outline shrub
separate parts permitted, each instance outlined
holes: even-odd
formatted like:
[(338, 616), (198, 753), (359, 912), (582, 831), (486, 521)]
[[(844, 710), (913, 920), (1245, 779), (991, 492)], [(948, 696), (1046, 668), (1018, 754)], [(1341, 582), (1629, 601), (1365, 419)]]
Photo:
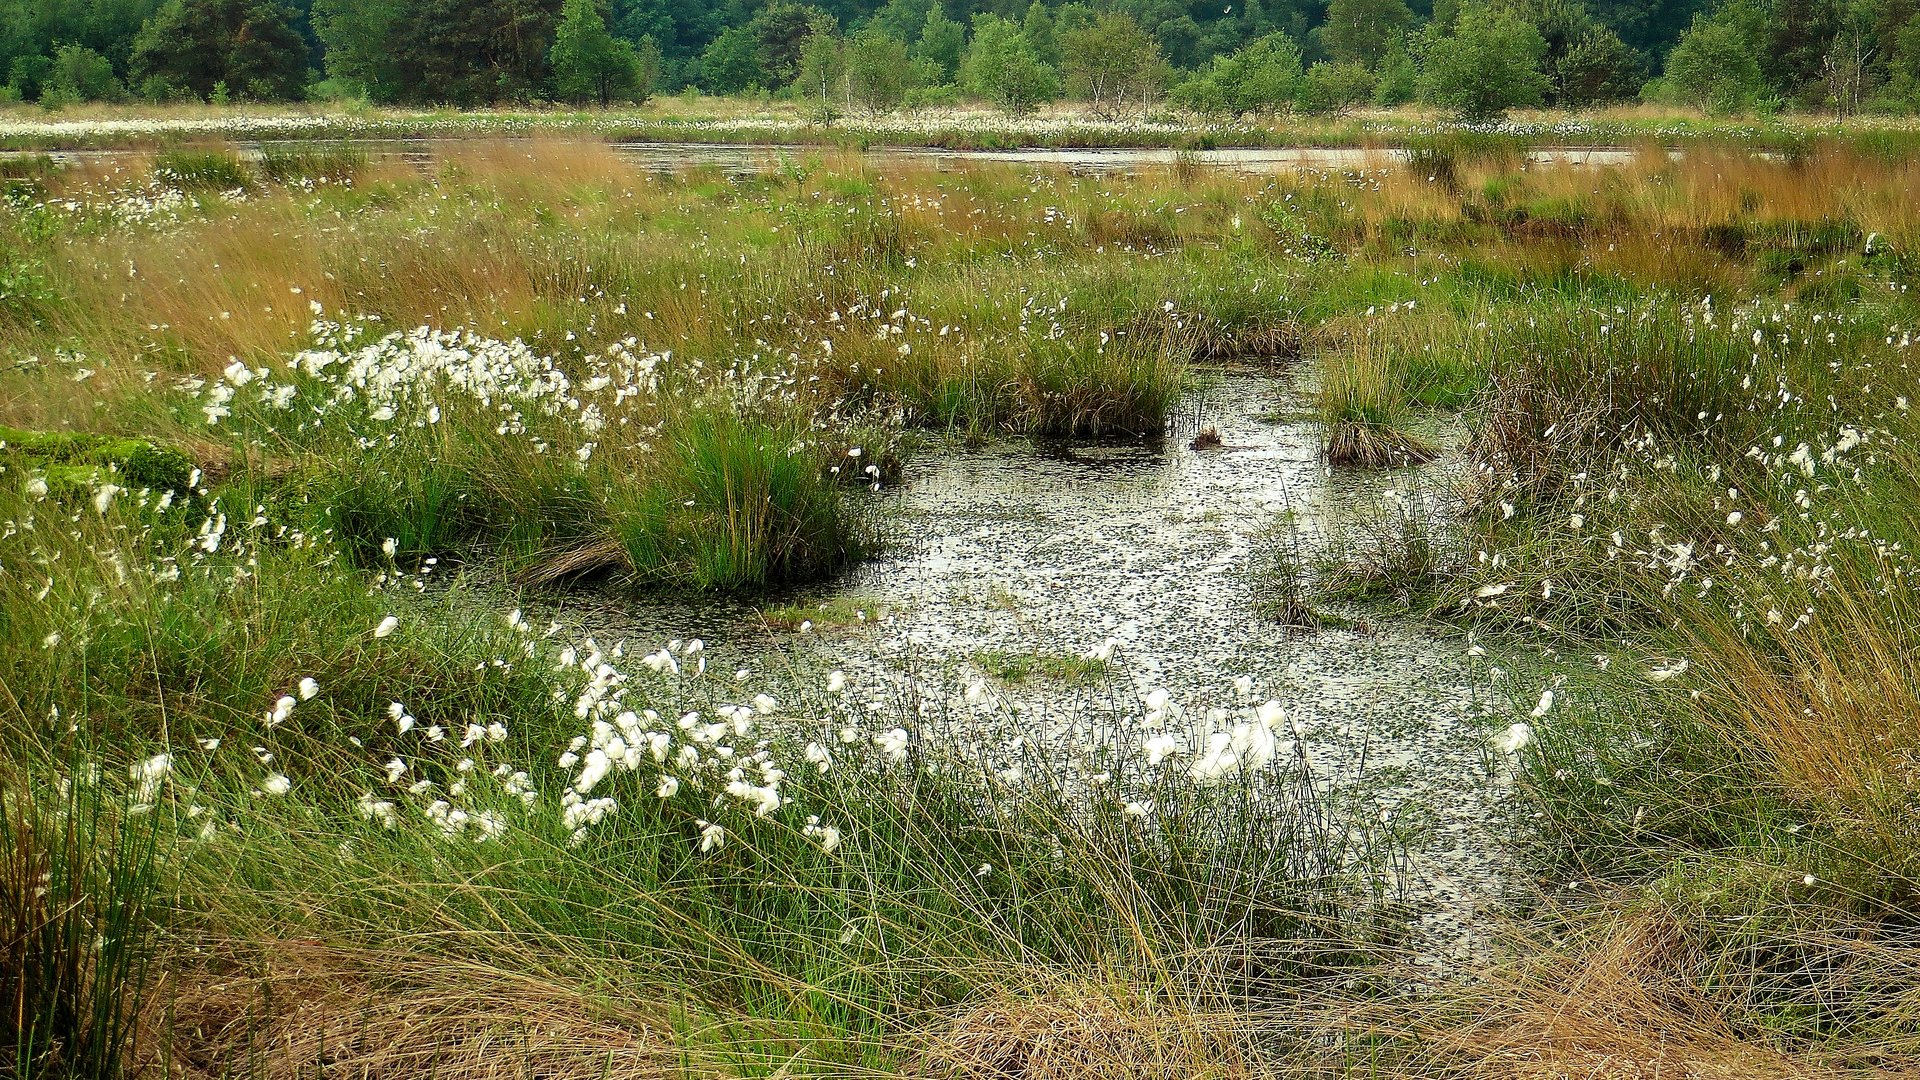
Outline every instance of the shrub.
[(1178, 87), (1174, 96), (1177, 103), (1201, 113), (1240, 115), (1275, 112), (1292, 105), (1299, 94), (1303, 60), (1298, 46), (1285, 33), (1274, 33), (1258, 39), (1230, 54), (1215, 57), (1209, 66), (1194, 74)]
[(1450, 109), (1466, 121), (1479, 122), (1497, 118), (1513, 107), (1539, 104), (1551, 87), (1540, 66), (1546, 52), (1546, 43), (1534, 26), (1506, 9), (1481, 4), (1463, 12), (1453, 32), (1433, 39), (1426, 48), (1421, 91), (1427, 101)]
[(1058, 95), (1059, 78), (1053, 68), (1042, 60), (1018, 24), (990, 14), (975, 16), (973, 39), (960, 68), (961, 83), (972, 93), (999, 106), (1010, 114), (1025, 115)]
[(1299, 85), (1296, 104), (1301, 112), (1311, 115), (1334, 115), (1343, 114), (1370, 101), (1374, 96), (1375, 80), (1371, 72), (1357, 64), (1318, 62), (1307, 70)]

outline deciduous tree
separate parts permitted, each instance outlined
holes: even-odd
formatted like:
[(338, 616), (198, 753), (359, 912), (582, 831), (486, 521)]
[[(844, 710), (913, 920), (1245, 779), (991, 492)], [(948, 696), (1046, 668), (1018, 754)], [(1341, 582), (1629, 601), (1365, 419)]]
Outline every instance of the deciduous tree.
[(1512, 107), (1541, 104), (1551, 86), (1540, 65), (1547, 46), (1537, 28), (1509, 10), (1479, 5), (1461, 12), (1452, 32), (1433, 39), (1427, 44), (1421, 86), (1426, 99), (1473, 123), (1495, 119)]
[(1172, 73), (1153, 38), (1129, 15), (1112, 12), (1099, 15), (1088, 25), (1068, 32), (1061, 39), (1062, 66), (1068, 94), (1087, 102), (1096, 115), (1110, 119), (1149, 105), (1164, 94)]

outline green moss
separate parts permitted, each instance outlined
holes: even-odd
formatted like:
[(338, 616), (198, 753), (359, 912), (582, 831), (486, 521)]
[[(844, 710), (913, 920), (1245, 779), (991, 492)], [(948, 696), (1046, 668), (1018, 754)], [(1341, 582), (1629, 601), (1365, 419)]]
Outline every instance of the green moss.
[(1110, 667), (1108, 662), (1092, 657), (1043, 651), (1029, 653), (995, 649), (976, 651), (971, 658), (988, 675), (1004, 683), (1012, 684), (1021, 683), (1035, 677), (1072, 686), (1088, 686), (1097, 683), (1108, 674)]
[(889, 614), (889, 609), (876, 601), (854, 597), (835, 597), (816, 603), (786, 603), (768, 607), (759, 612), (766, 625), (776, 629), (796, 630), (806, 623), (811, 623), (814, 628), (842, 628), (875, 621)]
[(42, 475), (54, 493), (67, 489), (89, 491), (110, 473), (126, 486), (186, 491), (195, 468), (193, 460), (182, 452), (141, 439), (75, 432), (41, 433), (0, 426), (0, 461), (25, 467)]

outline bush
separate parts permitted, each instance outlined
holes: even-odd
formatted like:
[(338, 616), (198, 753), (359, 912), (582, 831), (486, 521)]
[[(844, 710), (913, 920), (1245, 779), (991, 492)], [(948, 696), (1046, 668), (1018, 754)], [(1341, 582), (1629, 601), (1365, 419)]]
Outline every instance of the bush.
[(1351, 63), (1330, 63), (1322, 61), (1314, 64), (1305, 74), (1300, 83), (1296, 103), (1301, 112), (1311, 115), (1340, 115), (1370, 101), (1374, 94), (1375, 82), (1373, 74), (1360, 65)]
[(847, 78), (850, 98), (871, 114), (888, 113), (901, 106), (913, 92), (920, 89), (928, 72), (925, 67), (911, 60), (905, 43), (872, 26), (852, 37), (847, 49)]
[(1271, 113), (1292, 105), (1299, 93), (1302, 74), (1302, 58), (1298, 46), (1284, 33), (1273, 33), (1252, 42), (1231, 54), (1215, 57), (1209, 66), (1193, 75), (1175, 90), (1175, 103), (1202, 113), (1242, 116), (1255, 113)]
[(979, 97), (993, 102), (1011, 115), (1024, 115), (1056, 97), (1059, 91), (1058, 77), (1054, 69), (1043, 61), (1019, 25), (989, 13), (975, 17), (973, 41), (961, 65), (960, 77), (963, 86)]
[(45, 74), (40, 99), (43, 104), (55, 104), (103, 101), (117, 101), (125, 95), (122, 86), (114, 74), (111, 62), (104, 56), (89, 48), (68, 44), (55, 51), (52, 64)]
[(1540, 68), (1547, 44), (1534, 26), (1506, 9), (1479, 5), (1462, 14), (1453, 32), (1432, 40), (1427, 47), (1421, 84), (1425, 100), (1447, 108), (1471, 123), (1497, 119), (1512, 107), (1541, 104), (1551, 85)]
[(1131, 16), (1120, 13), (1104, 13), (1087, 25), (1069, 30), (1059, 36), (1068, 93), (1088, 103), (1097, 116), (1110, 119), (1149, 106), (1165, 92), (1171, 74), (1158, 45)]
[(1742, 6), (1733, 4), (1716, 16), (1698, 15), (1668, 56), (1661, 87), (1673, 99), (1721, 113), (1740, 112), (1752, 108), (1769, 90), (1760, 62), (1761, 48), (1756, 32), (1737, 16)]

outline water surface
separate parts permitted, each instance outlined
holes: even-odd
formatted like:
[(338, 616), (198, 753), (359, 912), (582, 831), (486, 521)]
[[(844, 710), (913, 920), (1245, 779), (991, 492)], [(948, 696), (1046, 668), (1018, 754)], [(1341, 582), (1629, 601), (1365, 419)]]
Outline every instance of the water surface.
[[(873, 613), (870, 621), (800, 633), (769, 630), (742, 601), (668, 599), (614, 589), (568, 600), (566, 617), (606, 643), (618, 638), (649, 649), (670, 638), (703, 637), (720, 664), (842, 667), (855, 687), (898, 683), (903, 670), (939, 670), (962, 682), (985, 675), (974, 659), (984, 649), (1077, 656), (1112, 640), (1116, 658), (1109, 679), (1092, 691), (1035, 677), (997, 688), (1034, 738), (1066, 737), (1049, 720), (1069, 712), (1141, 710), (1140, 696), (1160, 687), (1192, 705), (1193, 723), (1206, 703), (1230, 705), (1234, 678), (1252, 676), (1258, 696), (1283, 701), (1298, 726), (1301, 745), (1323, 787), (1364, 791), (1379, 811), (1421, 823), (1408, 884), (1428, 950), (1443, 953), (1475, 945), (1467, 929), (1477, 905), (1497, 899), (1504, 875), (1487, 820), (1499, 787), (1499, 767), (1485, 752), (1484, 696), (1477, 699), (1463, 644), (1402, 624), (1303, 632), (1260, 614), (1270, 589), (1249, 572), (1276, 541), (1310, 552), (1357, 512), (1420, 479), (1407, 473), (1335, 478), (1321, 462), (1316, 425), (1296, 419), (1303, 390), (1281, 375), (1221, 375), (1183, 401), (1164, 440), (1051, 445), (1016, 442), (927, 453), (911, 463), (884, 516), (897, 523), (891, 548), (828, 589), (799, 598)], [(1217, 428), (1223, 447), (1197, 451), (1188, 445), (1201, 427)], [(982, 745), (997, 745), (1005, 729), (979, 732)], [(1275, 539), (1275, 522), (1298, 522)]]

